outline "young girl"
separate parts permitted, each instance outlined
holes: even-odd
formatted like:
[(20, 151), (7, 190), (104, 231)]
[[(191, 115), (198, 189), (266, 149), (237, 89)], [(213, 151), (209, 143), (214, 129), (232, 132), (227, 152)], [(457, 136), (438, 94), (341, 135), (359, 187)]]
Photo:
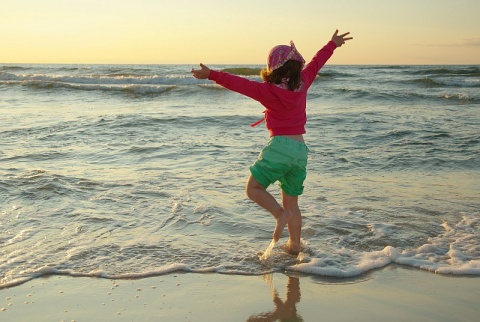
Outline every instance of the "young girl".
[[(298, 254), (301, 250), (301, 229), (302, 221), (301, 214), (298, 204), (298, 198), (303, 192), (303, 183), (306, 177), (306, 170), (308, 149), (304, 142), (303, 136), (305, 132), (306, 116), (306, 103), (307, 91), (313, 82), (318, 72), (332, 55), (335, 49), (341, 46), (353, 37), (346, 37), (349, 33), (338, 35), (337, 29), (330, 41), (322, 48), (304, 68), (305, 61), (291, 41), (290, 46), (280, 45), (273, 48), (268, 55), (267, 69), (261, 72), (263, 83), (249, 80), (235, 75), (209, 69), (206, 65), (200, 64), (201, 70), (191, 70), (194, 77), (200, 79), (209, 79), (228, 89), (247, 96), (259, 102), (266, 108), (264, 119), (270, 134), (270, 140), (268, 144), (261, 152), (254, 165), (249, 168), (251, 173), (246, 186), (246, 193), (249, 198), (271, 213), (277, 221), (273, 234), (273, 239), (275, 243), (279, 240), (285, 226), (288, 225), (289, 237), (286, 249), (290, 254)], [(267, 190), (267, 186), (279, 180), (282, 193), (282, 204), (281, 206)]]

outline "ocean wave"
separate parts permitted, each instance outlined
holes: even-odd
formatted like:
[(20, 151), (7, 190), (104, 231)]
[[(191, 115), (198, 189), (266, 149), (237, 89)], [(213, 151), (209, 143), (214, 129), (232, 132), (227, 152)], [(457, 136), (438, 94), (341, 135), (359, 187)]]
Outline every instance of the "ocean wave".
[[(38, 269), (28, 274), (22, 274), (13, 278), (0, 280), (0, 289), (8, 288), (20, 285), (29, 281), (35, 278), (57, 275), (76, 277), (93, 277), (117, 280), (122, 279), (138, 279), (164, 275), (180, 271), (189, 272), (196, 272), (187, 265), (178, 263), (179, 264), (169, 264), (157, 269), (149, 271), (141, 272), (117, 274), (112, 274), (102, 270), (96, 270), (88, 272), (80, 272), (72, 270), (62, 269), (46, 266)], [(201, 270), (200, 273), (209, 272), (211, 270)]]
[(336, 99), (356, 100), (360, 101), (379, 102), (385, 103), (386, 102), (392, 102), (402, 103), (420, 100), (435, 102), (442, 103), (440, 102), (465, 103), (471, 103), (480, 101), (480, 95), (471, 91), (466, 88), (457, 87), (444, 90), (440, 87), (434, 91), (421, 90), (421, 88), (415, 89), (413, 88), (408, 91), (395, 89), (383, 90), (368, 88), (348, 88), (342, 87), (340, 88), (336, 88), (330, 91), (326, 89), (325, 93), (320, 95), (310, 94), (310, 98), (319, 96), (332, 97)]
[(464, 93), (452, 93), (450, 94), (441, 94), (437, 97), (447, 100), (453, 100), (463, 102), (472, 102), (479, 101), (480, 99), (480, 98), (472, 97), (468, 94)]
[(104, 75), (103, 74), (97, 75), (61, 75), (57, 74), (53, 75), (43, 74), (17, 74), (5, 72), (0, 72), (0, 83), (13, 82), (20, 83), (24, 82), (51, 83), (99, 85), (187, 85), (199, 83), (198, 81), (186, 75), (168, 75), (164, 76), (156, 75), (143, 75), (121, 72), (123, 73)]
[(28, 68), (23, 66), (15, 65), (3, 65), (5, 66), (0, 66), (0, 71), (14, 71), (27, 70)]
[(419, 75), (432, 75), (441, 76), (452, 75), (461, 76), (480, 77), (480, 66), (459, 66), (453, 65), (451, 66), (420, 66), (416, 69), (409, 68), (407, 71), (408, 74)]
[[(424, 86), (430, 87), (441, 86), (442, 84), (437, 81), (433, 79), (428, 77), (424, 77), (424, 78), (415, 79), (411, 81), (411, 82), (415, 84), (418, 84)], [(410, 81), (406, 81), (409, 82), (410, 82)]]
[[(460, 221), (454, 224), (446, 222), (441, 223), (443, 230), (439, 235), (429, 238), (428, 242), (416, 248), (406, 248), (402, 250), (401, 247), (387, 246), (377, 251), (362, 251), (345, 248), (329, 253), (320, 252), (305, 262), (286, 268), (290, 270), (310, 274), (324, 276), (340, 277), (344, 278), (357, 276), (364, 273), (393, 263), (408, 266), (441, 274), (464, 275), (480, 275), (480, 250), (476, 246), (480, 240), (479, 232), (480, 220), (477, 213), (463, 213)], [(393, 231), (394, 227), (379, 226), (378, 238), (384, 239)]]
[(142, 96), (143, 95), (160, 95), (174, 90), (179, 87), (176, 85), (155, 85), (133, 84), (118, 85), (100, 84), (80, 84), (50, 81), (44, 81), (28, 80), (30, 81), (8, 82), (0, 82), (0, 84), (19, 85), (36, 89), (45, 89), (49, 90), (54, 89), (66, 89), (70, 90), (93, 91), (115, 92)]
[(438, 78), (424, 77), (422, 78), (414, 79), (411, 81), (405, 81), (408, 83), (412, 82), (412, 83), (427, 87), (467, 87), (465, 88), (474, 87), (480, 87), (480, 78), (471, 79), (469, 78)]
[[(0, 86), (9, 87), (21, 86), (39, 90), (58, 90), (99, 91), (126, 94), (133, 98), (138, 97), (163, 95), (173, 91), (177, 91), (192, 94), (202, 90), (222, 90), (225, 89), (208, 80), (198, 80), (192, 77), (185, 66), (169, 67), (163, 70), (154, 66), (88, 66), (78, 65), (52, 66), (48, 65), (32, 67), (16, 66), (3, 66), (0, 70)], [(419, 67), (409, 66), (402, 68), (398, 67), (364, 66), (353, 69), (343, 66), (338, 68), (328, 66), (315, 78), (315, 83), (319, 86), (331, 85), (340, 80), (346, 87), (334, 90), (346, 99), (372, 99), (398, 102), (414, 99), (445, 99), (466, 102), (478, 101), (480, 97), (471, 93), (466, 93), (450, 91), (446, 93), (426, 92), (425, 89), (433, 89), (450, 88), (471, 90), (480, 87), (480, 77), (476, 76), (475, 71), (480, 69), (474, 66), (462, 68), (456, 66), (438, 67), (432, 68), (424, 66)], [(227, 66), (220, 70), (247, 77), (254, 80), (261, 81), (259, 74), (261, 67), (234, 67)], [(370, 85), (375, 77), (384, 78), (387, 71), (394, 71), (396, 67), (401, 75), (408, 73), (409, 77), (389, 74), (387, 82), (391, 86), (383, 87), (383, 91), (379, 91), (376, 87), (372, 89)], [(398, 84), (411, 87), (407, 91), (398, 88)], [(313, 89), (309, 95), (317, 95)], [(387, 87), (393, 90), (386, 91)], [(329, 95), (327, 90), (325, 95)]]
[(192, 77), (184, 75), (143, 75), (139, 73), (121, 71), (117, 71), (113, 73), (94, 75), (64, 75), (56, 74), (52, 75), (44, 74), (18, 74), (7, 72), (0, 72), (0, 86), (21, 86), (39, 90), (68, 90), (91, 91), (100, 91), (116, 93), (129, 94), (136, 96), (161, 95), (177, 89), (195, 86), (212, 86), (211, 82), (206, 80), (197, 80)]
[(438, 96), (433, 95), (414, 92), (397, 91), (397, 90), (384, 91), (374, 90), (368, 88), (364, 89), (358, 88), (337, 88), (329, 93), (325, 94), (327, 97), (330, 96), (334, 97), (337, 99), (356, 100), (374, 102), (376, 101), (381, 102), (405, 102), (412, 99), (427, 99), (438, 98)]
[[(18, 191), (22, 197), (33, 200), (47, 200), (66, 195), (78, 194), (82, 194), (92, 187), (93, 182), (90, 180), (66, 176), (51, 173), (44, 170), (32, 170), (25, 173), (14, 176), (9, 176), (1, 180), (0, 181), (0, 186), (3, 186), (8, 189)], [(58, 153), (46, 153), (40, 156), (44, 160), (55, 159), (58, 157)], [(38, 160), (38, 155), (21, 156), (23, 158), (30, 158), (34, 161)], [(10, 198), (10, 195), (6, 195), (6, 203), (10, 199), (15, 200), (18, 196), (14, 196)]]
[(165, 84), (149, 84), (122, 82), (115, 84), (114, 82), (98, 83), (72, 83), (49, 80), (25, 80), (23, 81), (0, 81), (0, 85), (9, 86), (21, 86), (38, 90), (59, 90), (82, 91), (96, 91), (117, 94), (131, 95), (131, 97), (157, 96), (167, 94), (176, 91), (192, 94), (200, 90), (215, 91), (227, 91), (224, 87), (206, 81), (202, 82), (192, 81), (189, 80), (182, 82), (175, 81), (170, 84), (167, 82), (159, 82)]
[(333, 79), (338, 78), (353, 78), (358, 76), (357, 74), (339, 71), (335, 71), (330, 69), (324, 70), (322, 69), (317, 75), (315, 81), (321, 81)]
[(250, 76), (259, 76), (262, 69), (262, 68), (239, 67), (230, 67), (232, 68), (226, 68), (221, 70), (224, 72), (225, 72), (237, 75)]
[[(171, 257), (171, 262), (154, 264), (158, 258), (149, 266), (143, 267), (133, 264), (143, 260), (143, 256), (149, 256), (160, 251), (160, 246), (138, 245), (134, 244), (119, 248), (109, 249), (108, 244), (103, 243), (101, 247), (92, 247), (88, 239), (76, 246), (74, 241), (67, 251), (67, 259), (58, 264), (52, 262), (28, 269), (9, 272), (0, 279), (0, 289), (16, 286), (36, 278), (54, 275), (62, 275), (74, 277), (93, 277), (109, 279), (139, 279), (170, 274), (175, 272), (231, 274), (236, 275), (259, 275), (268, 272), (288, 271), (324, 277), (347, 278), (356, 277), (391, 264), (397, 264), (445, 275), (480, 275), (480, 251), (477, 246), (480, 239), (479, 229), (480, 221), (478, 213), (463, 213), (459, 222), (455, 223), (444, 222), (440, 225), (442, 230), (437, 236), (433, 236), (417, 247), (401, 247), (388, 245), (379, 250), (364, 251), (339, 245), (327, 251), (320, 249), (312, 249), (312, 246), (304, 245), (305, 249), (295, 258), (284, 253), (281, 245), (275, 245), (267, 261), (262, 262), (260, 258), (247, 260), (241, 257), (227, 261), (222, 256), (214, 257), (205, 250), (194, 257), (190, 252), (183, 258), (178, 258), (180, 254)], [(370, 233), (378, 239), (386, 239), (397, 230), (394, 225), (367, 225)], [(22, 230), (12, 242), (20, 242), (31, 237), (33, 230)], [(199, 266), (195, 261), (204, 256), (214, 259)], [(98, 269), (100, 260), (109, 269)], [(10, 256), (18, 256), (18, 254), (9, 254), (7, 259), (14, 261)], [(85, 266), (83, 270), (77, 264), (81, 262)], [(90, 262), (90, 268), (84, 262)], [(120, 261), (124, 265), (117, 265)]]

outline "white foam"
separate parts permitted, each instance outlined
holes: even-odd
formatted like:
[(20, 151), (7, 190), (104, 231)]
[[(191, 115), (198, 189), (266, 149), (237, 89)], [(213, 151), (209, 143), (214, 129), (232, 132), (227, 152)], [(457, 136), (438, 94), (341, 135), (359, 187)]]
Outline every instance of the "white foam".
[(352, 277), (392, 263), (414, 267), (442, 274), (457, 274), (480, 275), (480, 229), (480, 219), (477, 214), (464, 214), (460, 222), (454, 225), (443, 223), (444, 232), (436, 237), (430, 238), (427, 243), (415, 249), (409, 249), (401, 250), (395, 247), (387, 246), (381, 251), (362, 252), (348, 249), (339, 249), (333, 253), (319, 254), (309, 262), (297, 264), (288, 268), (289, 270), (318, 275), (341, 277)]
[(53, 84), (62, 85), (105, 85), (166, 85), (170, 86), (177, 85), (185, 85), (208, 84), (208, 82), (181, 75), (171, 75), (161, 76), (157, 75), (139, 76), (126, 76), (122, 75), (118, 76), (113, 75), (109, 76), (101, 75), (78, 75), (70, 76), (66, 75), (32, 74), (16, 74), (4, 72), (0, 72), (0, 82), (14, 82), (22, 84), (33, 84), (49, 86)]
[(368, 227), (370, 232), (377, 237), (382, 237), (390, 235), (394, 230), (394, 229), (393, 225), (381, 224), (378, 223), (374, 224), (368, 224), (367, 227)]
[(452, 86), (459, 87), (479, 87), (480, 85), (480, 78), (469, 78), (449, 77), (442, 77), (444, 78), (439, 78), (435, 79), (436, 82), (442, 85)]
[[(288, 270), (297, 271), (305, 273), (324, 276), (341, 277), (353, 277), (374, 269), (386, 266), (392, 262), (390, 258), (383, 251), (375, 252), (356, 253), (353, 251), (344, 250), (344, 252), (349, 252), (352, 257), (357, 257), (357, 263), (349, 265), (339, 265), (338, 261), (332, 259), (327, 256), (324, 258), (314, 258), (308, 263), (302, 263), (289, 267)], [(331, 265), (330, 263), (335, 263), (335, 265)]]

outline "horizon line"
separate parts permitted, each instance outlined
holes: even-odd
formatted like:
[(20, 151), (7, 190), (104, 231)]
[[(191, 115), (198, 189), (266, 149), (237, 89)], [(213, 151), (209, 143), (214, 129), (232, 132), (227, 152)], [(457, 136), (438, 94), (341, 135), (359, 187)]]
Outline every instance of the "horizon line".
[[(186, 65), (197, 65), (200, 63), (77, 63), (57, 63), (35, 62), (0, 62), (0, 65)], [(361, 64), (357, 63), (341, 64), (335, 63), (329, 64), (325, 64), (325, 66), (390, 66), (440, 66), (445, 65), (468, 66), (480, 66), (480, 62), (478, 63), (413, 63), (409, 64), (395, 63), (375, 63)], [(266, 66), (266, 63), (210, 63), (207, 65), (213, 65), (218, 66), (227, 65), (231, 66), (232, 65), (245, 65)]]

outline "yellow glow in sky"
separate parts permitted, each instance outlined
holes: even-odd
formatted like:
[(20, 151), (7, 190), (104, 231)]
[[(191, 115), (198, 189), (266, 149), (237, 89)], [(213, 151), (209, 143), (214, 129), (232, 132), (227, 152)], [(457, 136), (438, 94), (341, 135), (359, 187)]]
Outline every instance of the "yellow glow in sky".
[(480, 0), (409, 0), (397, 1), (375, 0), (328, 0), (249, 0), (235, 1), (213, 0), (41, 0), (2, 0), (0, 4), (0, 63), (71, 63), (196, 64), (200, 62), (207, 64), (263, 64), (271, 47), (293, 40), (299, 50), (307, 60), (329, 40), (336, 27), (342, 32), (350, 31), (354, 39), (338, 50), (329, 62), (333, 64), (480, 64)]

